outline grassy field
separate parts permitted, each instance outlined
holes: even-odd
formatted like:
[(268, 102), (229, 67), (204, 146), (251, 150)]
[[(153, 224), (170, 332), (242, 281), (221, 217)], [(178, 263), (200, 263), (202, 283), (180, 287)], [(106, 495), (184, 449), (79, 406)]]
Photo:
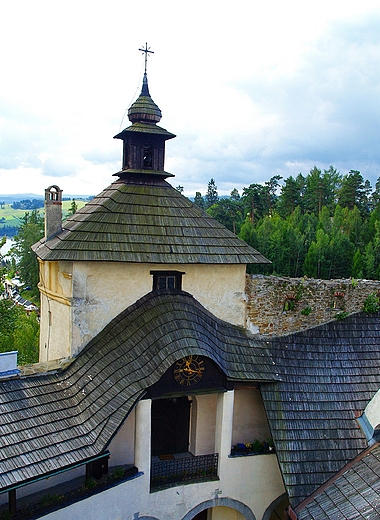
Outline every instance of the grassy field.
[[(0, 237), (4, 232), (4, 228), (9, 227), (19, 227), (21, 223), (21, 220), (27, 212), (31, 212), (32, 210), (13, 209), (10, 204), (5, 204), (0, 206)], [(62, 206), (63, 218), (67, 218), (68, 211), (71, 205), (72, 201), (68, 200), (62, 202)], [(85, 205), (85, 202), (80, 200), (75, 200), (79, 210), (81, 208)], [(41, 208), (37, 210), (43, 215), (45, 209)]]

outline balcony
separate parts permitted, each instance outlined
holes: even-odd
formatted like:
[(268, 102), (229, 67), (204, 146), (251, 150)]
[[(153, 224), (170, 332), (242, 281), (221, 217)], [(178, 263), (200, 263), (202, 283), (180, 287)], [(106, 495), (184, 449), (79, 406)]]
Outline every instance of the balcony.
[(158, 462), (153, 462), (151, 466), (151, 491), (157, 491), (164, 488), (188, 483), (214, 480), (218, 479), (217, 471), (218, 467), (218, 454), (211, 454), (198, 456), (186, 455), (179, 458), (174, 458), (167, 460), (161, 460)]

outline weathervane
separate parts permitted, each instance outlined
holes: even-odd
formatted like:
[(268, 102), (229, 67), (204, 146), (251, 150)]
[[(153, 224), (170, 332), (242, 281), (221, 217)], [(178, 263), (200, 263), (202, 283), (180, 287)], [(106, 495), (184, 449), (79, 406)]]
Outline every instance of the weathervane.
[(150, 47), (147, 46), (147, 44), (146, 42), (145, 48), (139, 48), (139, 51), (142, 51), (143, 54), (145, 54), (145, 75), (147, 72), (147, 61), (148, 53), (152, 53), (153, 54), (155, 52), (150, 50)]

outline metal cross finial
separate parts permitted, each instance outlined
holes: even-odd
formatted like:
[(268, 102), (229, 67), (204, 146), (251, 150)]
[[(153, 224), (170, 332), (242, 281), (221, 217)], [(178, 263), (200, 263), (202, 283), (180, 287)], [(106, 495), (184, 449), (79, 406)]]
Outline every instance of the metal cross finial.
[(143, 51), (141, 52), (145, 54), (145, 75), (147, 72), (147, 61), (148, 53), (152, 53), (153, 54), (155, 52), (150, 50), (150, 47), (147, 46), (147, 44), (146, 42), (145, 48), (139, 48), (139, 51)]

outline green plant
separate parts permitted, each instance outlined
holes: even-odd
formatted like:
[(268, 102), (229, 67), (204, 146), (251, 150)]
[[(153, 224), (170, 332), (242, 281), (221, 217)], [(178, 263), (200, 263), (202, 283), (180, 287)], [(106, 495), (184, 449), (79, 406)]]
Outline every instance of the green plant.
[(343, 311), (341, 312), (340, 312), (335, 315), (335, 319), (339, 321), (345, 319), (349, 314), (349, 312)]
[(95, 488), (98, 484), (97, 480), (94, 478), (91, 477), (86, 479), (84, 487), (86, 489), (91, 489)]
[(110, 476), (113, 479), (119, 479), (123, 477), (125, 472), (124, 468), (122, 467), (116, 467), (112, 472)]
[(369, 313), (374, 313), (379, 311), (380, 309), (380, 302), (379, 298), (376, 293), (371, 293), (366, 299), (364, 302), (363, 308), (364, 312)]
[(299, 301), (301, 298), (305, 289), (304, 285), (302, 283), (298, 286), (295, 297), (296, 301)]
[(11, 520), (13, 517), (13, 513), (11, 511), (7, 510), (7, 511), (2, 512), (0, 517), (1, 519), (2, 520)]
[(351, 279), (351, 284), (353, 288), (356, 288), (358, 285), (358, 280), (357, 280), (354, 278)]
[(294, 299), (286, 299), (284, 303), (283, 311), (291, 311), (295, 309), (295, 307), (296, 303)]
[(53, 494), (51, 494), (49, 493), (42, 497), (40, 504), (44, 506), (51, 505), (58, 502), (63, 499), (63, 495)]
[(263, 443), (257, 439), (255, 439), (251, 444), (251, 448), (253, 452), (259, 452), (263, 451)]
[(309, 306), (308, 306), (302, 310), (301, 313), (303, 315), (307, 316), (312, 312), (312, 308)]

